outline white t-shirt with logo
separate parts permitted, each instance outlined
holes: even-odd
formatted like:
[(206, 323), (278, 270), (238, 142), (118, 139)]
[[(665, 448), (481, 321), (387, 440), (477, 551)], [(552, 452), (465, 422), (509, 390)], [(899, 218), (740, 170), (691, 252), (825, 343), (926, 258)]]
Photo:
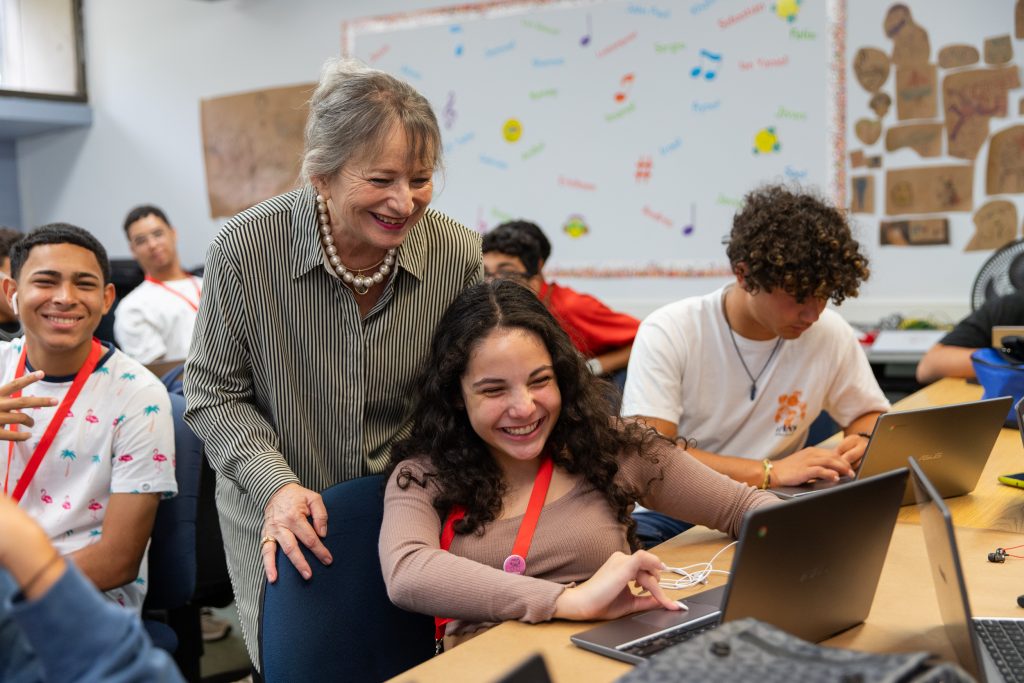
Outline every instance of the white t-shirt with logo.
[[(756, 459), (784, 457), (804, 447), (811, 424), (823, 409), (840, 425), (847, 425), (862, 414), (890, 409), (851, 327), (835, 311), (824, 309), (818, 321), (796, 339), (783, 341), (758, 380), (755, 400), (750, 400), (751, 382), (733, 345), (723, 310), (724, 288), (707, 295), (685, 299), (660, 308), (643, 321), (633, 345), (621, 411), (623, 416), (642, 415), (678, 424), (678, 435), (695, 441), (698, 448), (718, 454)], [(756, 377), (770, 357), (778, 339), (759, 341), (735, 335), (736, 343), (749, 370)]]
[[(111, 493), (176, 493), (173, 421), (167, 391), (159, 380), (137, 362), (110, 347), (84, 385), (18, 505), (44, 528), (59, 553), (67, 555), (99, 540)], [(57, 406), (26, 410), (35, 422), (30, 440), (14, 443), (7, 494), (12, 494), (33, 452), (56, 411)], [(113, 600), (138, 612), (146, 592), (147, 567), (145, 555), (136, 581), (106, 593)], [(24, 389), (24, 396), (48, 396), (63, 400), (75, 377), (46, 377)], [(10, 342), (0, 342), (0, 385), (13, 380), (24, 339), (20, 338)], [(3, 445), (5, 470), (8, 447)]]
[(201, 278), (191, 276), (185, 279), (165, 281), (161, 283), (174, 292), (150, 281), (144, 281), (121, 300), (114, 312), (114, 334), (120, 348), (128, 355), (146, 365), (158, 360), (183, 360), (187, 356), (196, 320), (197, 312), (188, 302), (198, 305), (202, 282)]

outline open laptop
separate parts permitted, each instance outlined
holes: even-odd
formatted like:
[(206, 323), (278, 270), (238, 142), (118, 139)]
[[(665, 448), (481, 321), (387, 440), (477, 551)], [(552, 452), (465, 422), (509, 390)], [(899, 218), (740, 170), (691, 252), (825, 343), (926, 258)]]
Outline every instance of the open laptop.
[(744, 519), (727, 586), (685, 597), (686, 611), (650, 610), (616, 619), (571, 636), (573, 644), (633, 664), (720, 623), (752, 616), (807, 640), (819, 641), (862, 622), (870, 609), (906, 484), (908, 472), (903, 468), (811, 496), (750, 511)]
[(923, 532), (940, 610), (946, 631), (961, 666), (980, 681), (1024, 681), (1024, 620), (1008, 618), (973, 618), (970, 607), (950, 513), (937, 491), (917, 462), (911, 457), (910, 464), (912, 485), (920, 512), (920, 524)]
[[(975, 488), (1010, 409), (1012, 397), (998, 397), (985, 400), (913, 410), (884, 413), (877, 421), (864, 456), (854, 477), (861, 478), (904, 467), (907, 457), (913, 457), (919, 462), (943, 497), (953, 497), (970, 493)], [(815, 481), (799, 486), (771, 488), (772, 492), (782, 498), (795, 498), (819, 492), (852, 481), (848, 476), (835, 481)], [(915, 501), (909, 484), (901, 504), (908, 505)]]

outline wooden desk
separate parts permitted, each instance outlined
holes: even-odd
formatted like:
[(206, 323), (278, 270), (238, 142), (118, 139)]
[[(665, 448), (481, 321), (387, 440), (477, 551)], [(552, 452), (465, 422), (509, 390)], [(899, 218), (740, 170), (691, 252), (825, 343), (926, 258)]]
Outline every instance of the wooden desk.
[[(1024, 612), (1016, 604), (1016, 596), (1024, 592), (1024, 560), (1010, 560), (1004, 564), (989, 563), (986, 556), (996, 548), (1024, 544), (1024, 499), (1024, 490), (1003, 486), (995, 478), (1001, 474), (1024, 471), (1024, 450), (1018, 431), (1003, 428), (974, 494), (947, 500), (957, 526), (958, 543), (974, 614), (984, 616), (1023, 616)], [(901, 511), (871, 611), (865, 623), (826, 641), (826, 645), (878, 652), (928, 650), (954, 660), (939, 613), (915, 506), (907, 506)], [(538, 625), (507, 622), (393, 679), (402, 682), (476, 682), (496, 679), (534, 652), (542, 652), (555, 683), (613, 681), (630, 669), (629, 665), (577, 648), (568, 641), (571, 634), (587, 629), (588, 623), (557, 621)], [(707, 560), (730, 540), (722, 534), (707, 529), (693, 529), (658, 547), (655, 552), (669, 565), (681, 566)], [(897, 402), (894, 409), (911, 409), (980, 399), (982, 387), (947, 378)], [(733, 552), (729, 549), (716, 560), (716, 568), (728, 568)], [(716, 575), (707, 586), (721, 585), (725, 578)], [(692, 590), (669, 592), (679, 598), (697, 591)]]
[[(600, 683), (614, 680), (629, 670), (629, 665), (574, 647), (568, 637), (589, 627), (588, 623), (557, 621), (535, 625), (507, 622), (397, 677), (395, 681), (429, 683), (465, 683), (494, 680), (534, 652), (542, 652), (555, 683), (577, 682)], [(927, 650), (954, 659), (937, 606), (920, 526), (899, 522), (894, 533), (873, 606), (866, 622), (826, 641), (825, 645), (880, 652)], [(1016, 598), (1024, 589), (1024, 561), (995, 564), (987, 562), (987, 556), (995, 547), (1023, 542), (1007, 533), (967, 528), (956, 531), (974, 613), (986, 616), (1024, 616), (1024, 612), (1016, 604)], [(694, 529), (659, 547), (658, 554), (669, 564), (676, 566), (705, 561), (730, 540), (725, 535), (706, 529)], [(732, 557), (731, 549), (718, 558), (716, 566), (727, 569)], [(697, 590), (669, 591), (672, 596), (683, 597)], [(709, 587), (722, 584), (725, 578), (717, 575), (709, 583)]]

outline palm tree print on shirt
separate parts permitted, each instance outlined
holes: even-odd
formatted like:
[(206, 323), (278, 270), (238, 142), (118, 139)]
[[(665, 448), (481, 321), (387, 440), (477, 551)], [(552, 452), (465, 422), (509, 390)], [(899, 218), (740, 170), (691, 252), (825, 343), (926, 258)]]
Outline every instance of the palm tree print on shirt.
[(65, 478), (69, 477), (70, 471), (70, 467), (73, 461), (77, 460), (77, 457), (74, 451), (67, 449), (63, 449), (60, 454), (60, 458), (67, 461), (67, 464), (65, 474)]
[(125, 388), (126, 384), (136, 379), (136, 375), (132, 373), (128, 372), (123, 372), (119, 377), (123, 382), (118, 390), (116, 395), (120, 396)]
[(143, 415), (150, 417), (149, 432), (153, 432), (155, 427), (155, 416), (160, 413), (160, 409), (158, 405), (147, 405), (144, 409)]

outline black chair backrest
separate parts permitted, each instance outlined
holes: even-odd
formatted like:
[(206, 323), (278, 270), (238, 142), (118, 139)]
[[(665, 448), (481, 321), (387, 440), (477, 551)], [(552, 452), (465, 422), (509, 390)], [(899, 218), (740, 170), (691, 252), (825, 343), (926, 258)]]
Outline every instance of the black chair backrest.
[(277, 556), (278, 581), (266, 584), (260, 623), (261, 670), (266, 681), (380, 681), (389, 679), (433, 656), (433, 617), (408, 612), (393, 605), (387, 596), (378, 555), (378, 539), (383, 513), (383, 476), (371, 476), (340, 483), (322, 492), (328, 515), (328, 535), (323, 541), (335, 560), (332, 565), (324, 567), (307, 549), (303, 549), (314, 575), (306, 582), (279, 549)]

